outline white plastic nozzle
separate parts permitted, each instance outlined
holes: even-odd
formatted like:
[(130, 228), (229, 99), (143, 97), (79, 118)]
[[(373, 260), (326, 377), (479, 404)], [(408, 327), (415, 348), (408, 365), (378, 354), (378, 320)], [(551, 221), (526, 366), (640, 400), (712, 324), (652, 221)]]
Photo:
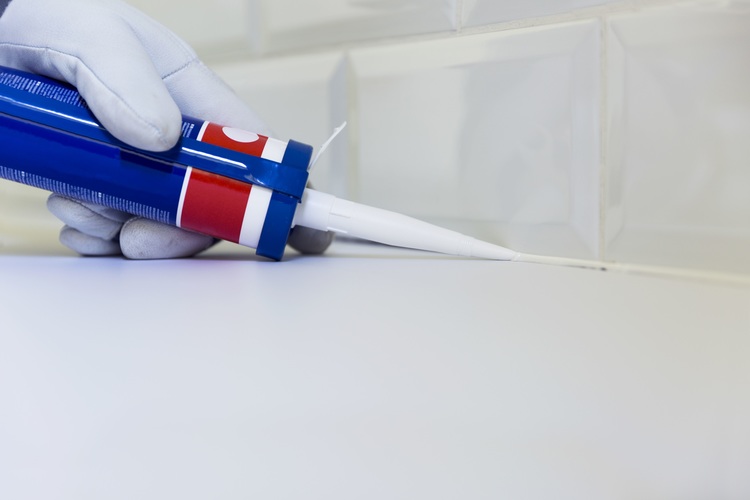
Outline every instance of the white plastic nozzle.
[(307, 188), (303, 195), (301, 205), (297, 210), (293, 224), (340, 233), (367, 240), (394, 246), (436, 252), (451, 255), (500, 260), (514, 260), (520, 254), (509, 249), (486, 242), (400, 214), (336, 198), (335, 196)]

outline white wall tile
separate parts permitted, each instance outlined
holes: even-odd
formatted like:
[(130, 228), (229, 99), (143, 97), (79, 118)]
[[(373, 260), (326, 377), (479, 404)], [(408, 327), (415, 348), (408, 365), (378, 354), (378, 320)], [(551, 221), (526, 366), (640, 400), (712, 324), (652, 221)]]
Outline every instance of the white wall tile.
[(351, 184), (360, 201), (433, 221), (524, 251), (595, 258), (598, 250), (599, 158), (598, 23), (582, 22), (557, 27), (462, 37), (353, 51), (351, 56), (356, 83), (356, 174)]
[(750, 113), (750, 2), (702, 1), (613, 18), (610, 24), (609, 45), (609, 108), (608, 185), (606, 234), (608, 259), (663, 265), (750, 272)]
[(65, 249), (58, 242), (58, 233), (63, 224), (46, 210), (46, 199), (50, 193), (34, 188), (0, 179), (0, 254), (33, 254), (66, 253)]
[(505, 0), (500, 2), (495, 0), (463, 0), (462, 25), (467, 26), (476, 26), (534, 17), (563, 13), (583, 8), (619, 2), (620, 0)]
[(172, 30), (194, 47), (202, 55), (209, 55), (249, 46), (249, 6), (247, 0), (212, 0), (208, 2), (187, 2), (180, 0), (127, 0), (128, 3), (141, 10)]
[(453, 30), (455, 26), (456, 0), (412, 0), (403, 2), (388, 0), (317, 0), (306, 2), (291, 0), (253, 0), (252, 5), (254, 22), (253, 37), (256, 49), (261, 52), (308, 48), (312, 46), (359, 40)]
[[(265, 120), (279, 139), (291, 139), (311, 145), (318, 150), (334, 129), (346, 120), (347, 90), (344, 56), (340, 52), (302, 56), (233, 63), (218, 64), (211, 67)], [(311, 177), (315, 187), (338, 196), (347, 196), (347, 131), (344, 131), (321, 157), (312, 172)]]

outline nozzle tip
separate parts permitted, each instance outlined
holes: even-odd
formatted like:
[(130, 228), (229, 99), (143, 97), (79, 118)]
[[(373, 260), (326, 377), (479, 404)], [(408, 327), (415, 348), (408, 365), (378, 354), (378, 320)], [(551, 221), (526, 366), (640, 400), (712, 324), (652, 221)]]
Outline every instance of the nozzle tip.
[(469, 256), (474, 257), (487, 259), (508, 261), (516, 259), (520, 253), (504, 247), (479, 240), (473, 239), (469, 252)]

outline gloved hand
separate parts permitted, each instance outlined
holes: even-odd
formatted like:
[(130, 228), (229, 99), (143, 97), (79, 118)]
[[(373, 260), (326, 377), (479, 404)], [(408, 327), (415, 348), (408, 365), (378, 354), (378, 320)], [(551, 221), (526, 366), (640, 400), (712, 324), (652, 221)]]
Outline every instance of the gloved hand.
[[(0, 64), (66, 81), (77, 88), (98, 120), (117, 138), (137, 148), (154, 151), (164, 151), (174, 146), (180, 137), (183, 114), (271, 136), (266, 126), (223, 81), (201, 62), (191, 48), (173, 33), (143, 13), (119, 0), (11, 0), (0, 18)], [(61, 232), (61, 242), (79, 253), (89, 255), (108, 255), (121, 253), (127, 257), (139, 259), (192, 256), (213, 244), (213, 238), (125, 214), (114, 210), (53, 195), (48, 201), (49, 210), (67, 224)], [(303, 253), (321, 253), (330, 243), (332, 234), (295, 227), (288, 243)]]

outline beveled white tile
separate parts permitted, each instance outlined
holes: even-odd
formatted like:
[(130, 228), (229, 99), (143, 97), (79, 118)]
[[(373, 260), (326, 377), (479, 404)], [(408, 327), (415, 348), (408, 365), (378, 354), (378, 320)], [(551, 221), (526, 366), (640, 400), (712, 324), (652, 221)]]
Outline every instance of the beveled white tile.
[(187, 2), (179, 0), (128, 0), (127, 2), (166, 26), (185, 40), (204, 56), (249, 46), (250, 19), (248, 0), (213, 0), (209, 2)]
[(589, 7), (619, 2), (622, 0), (505, 0), (501, 2), (493, 0), (463, 0), (462, 26), (478, 26), (495, 23), (563, 13)]
[(613, 18), (609, 24), (609, 90), (608, 187), (606, 221), (606, 255), (608, 259), (662, 265), (730, 271), (750, 272), (750, 132), (750, 9), (747, 2), (714, 2), (689, 3)]
[[(219, 64), (211, 66), (260, 116), (272, 129), (277, 138), (285, 140), (290, 139), (312, 145), (317, 151), (335, 129), (347, 119), (347, 89), (345, 60), (343, 54), (330, 53)], [(347, 196), (347, 180), (348, 130), (344, 130), (322, 155), (312, 171), (311, 179), (316, 188), (339, 196)]]
[(369, 0), (317, 0), (306, 2), (291, 0), (252, 0), (253, 39), (256, 50), (260, 52), (275, 52), (352, 41), (455, 30), (456, 0), (420, 0), (404, 2)]
[(594, 258), (599, 250), (599, 156), (598, 23), (582, 22), (567, 25), (356, 50), (351, 55), (356, 84), (356, 172), (351, 185), (360, 201), (433, 221), (522, 251)]
[(70, 253), (58, 241), (58, 233), (63, 224), (46, 210), (46, 200), (49, 193), (39, 189), (12, 182), (4, 179), (0, 179), (0, 254), (40, 254)]

